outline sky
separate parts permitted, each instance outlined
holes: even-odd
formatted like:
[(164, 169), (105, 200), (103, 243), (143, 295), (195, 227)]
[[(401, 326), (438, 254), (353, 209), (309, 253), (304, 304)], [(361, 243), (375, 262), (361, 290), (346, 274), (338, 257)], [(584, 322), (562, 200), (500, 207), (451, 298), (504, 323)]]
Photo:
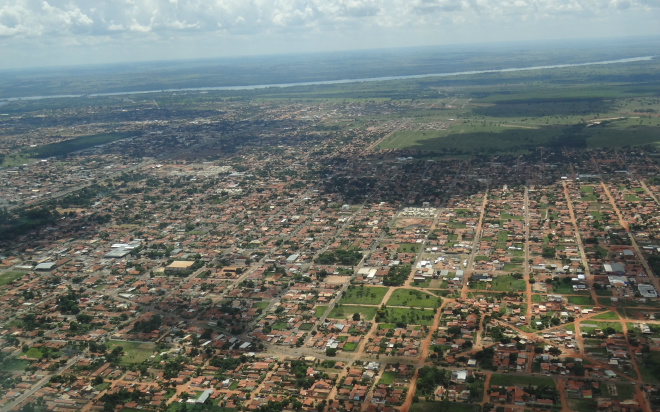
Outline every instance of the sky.
[(510, 41), (527, 41), (639, 36), (660, 36), (660, 0), (0, 0), (0, 69), (194, 58), (209, 58), (288, 53)]

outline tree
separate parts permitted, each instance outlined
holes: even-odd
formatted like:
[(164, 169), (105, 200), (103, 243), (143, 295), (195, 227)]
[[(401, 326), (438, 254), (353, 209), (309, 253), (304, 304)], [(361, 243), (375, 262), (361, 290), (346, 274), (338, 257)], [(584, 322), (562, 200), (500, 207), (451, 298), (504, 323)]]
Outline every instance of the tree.
[(361, 318), (359, 313), (354, 313), (352, 317), (353, 321), (360, 321)]
[(337, 352), (336, 348), (326, 348), (326, 356), (336, 356), (336, 352)]

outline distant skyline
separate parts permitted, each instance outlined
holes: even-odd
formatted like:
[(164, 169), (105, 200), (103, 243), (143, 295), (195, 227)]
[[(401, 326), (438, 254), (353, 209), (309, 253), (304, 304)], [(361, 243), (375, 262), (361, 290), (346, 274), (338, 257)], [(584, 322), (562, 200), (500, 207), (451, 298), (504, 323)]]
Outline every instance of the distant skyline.
[(0, 5), (0, 69), (159, 60), (168, 60), (290, 53), (509, 41), (529, 41), (639, 36), (660, 36), (660, 0), (290, 0), (94, 0), (3, 0)]

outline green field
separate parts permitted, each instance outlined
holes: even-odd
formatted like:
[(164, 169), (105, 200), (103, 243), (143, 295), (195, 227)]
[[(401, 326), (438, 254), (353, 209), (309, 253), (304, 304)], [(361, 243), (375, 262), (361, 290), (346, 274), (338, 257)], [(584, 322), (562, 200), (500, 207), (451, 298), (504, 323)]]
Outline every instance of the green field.
[(480, 412), (481, 410), (480, 406), (475, 404), (461, 403), (450, 402), (445, 405), (441, 402), (437, 402), (427, 402), (413, 403), (410, 408), (410, 412), (436, 412), (440, 411), (447, 412)]
[(639, 367), (642, 380), (647, 383), (654, 384), (660, 383), (660, 352), (655, 351), (651, 351), (651, 352), (642, 356), (642, 360), (638, 361), (638, 367)]
[(22, 276), (26, 274), (22, 272), (5, 272), (1, 274), (0, 275), (0, 286), (2, 286), (14, 281), (22, 277)]
[(526, 291), (526, 283), (524, 279), (516, 279), (510, 275), (499, 275), (493, 279), (492, 284), (492, 290), (497, 291)]
[(271, 325), (272, 329), (277, 330), (283, 331), (287, 329), (288, 328), (288, 324), (285, 322), (277, 321), (279, 322), (275, 322)]
[(155, 352), (155, 344), (148, 342), (141, 343), (137, 342), (115, 341), (112, 340), (107, 342), (108, 350), (111, 351), (116, 347), (120, 346), (124, 349), (124, 354), (121, 359), (121, 364), (132, 364), (141, 363), (148, 359)]
[(27, 358), (36, 359), (40, 359), (43, 355), (41, 351), (37, 348), (31, 347), (24, 354)]
[(554, 388), (555, 387), (555, 383), (554, 379), (547, 377), (523, 376), (512, 374), (493, 374), (490, 381), (490, 385), (507, 386), (517, 385), (520, 386), (546, 386)]
[(597, 402), (593, 399), (567, 399), (567, 403), (571, 411), (582, 412), (590, 412), (596, 410)]
[(375, 305), (379, 305), (389, 289), (384, 287), (358, 286), (350, 285), (343, 294), (339, 302), (342, 304), (352, 304)]
[(328, 308), (328, 306), (317, 306), (314, 308), (315, 314), (314, 316), (317, 318), (320, 318), (325, 312)]
[(417, 243), (403, 243), (398, 247), (397, 252), (402, 253), (418, 253), (421, 249), (422, 245)]
[[(622, 332), (622, 327), (620, 322), (609, 322), (595, 321), (588, 319), (580, 322), (580, 331), (590, 333), (597, 329), (603, 330), (610, 327), (619, 333)], [(594, 326), (582, 326), (584, 325), (596, 325)]]
[(0, 370), (7, 371), (23, 371), (29, 364), (30, 366), (30, 361), (15, 359), (17, 358), (9, 358), (3, 360), (0, 364)]
[(343, 347), (343, 351), (346, 351), (351, 352), (355, 350), (357, 348), (358, 344), (354, 342), (346, 342)]
[(360, 306), (344, 305), (338, 305), (333, 308), (327, 318), (336, 319), (351, 319), (354, 313), (358, 313), (367, 321), (372, 321), (376, 313), (377, 307)]
[(442, 299), (419, 291), (407, 289), (395, 289), (386, 304), (389, 306), (399, 306), (418, 307), (431, 308), (438, 307), (442, 304)]
[(388, 307), (384, 316), (380, 317), (379, 322), (390, 323), (401, 323), (409, 325), (432, 325), (435, 313), (433, 310), (425, 309), (412, 309)]
[(607, 312), (602, 313), (591, 317), (590, 319), (595, 319), (612, 320), (616, 320), (620, 319), (616, 312), (611, 311), (607, 311)]
[(595, 303), (591, 297), (592, 296), (567, 296), (567, 300), (569, 304), (580, 305), (594, 305)]
[(378, 382), (378, 384), (383, 384), (388, 385), (392, 384), (397, 377), (397, 374), (394, 372), (383, 372)]

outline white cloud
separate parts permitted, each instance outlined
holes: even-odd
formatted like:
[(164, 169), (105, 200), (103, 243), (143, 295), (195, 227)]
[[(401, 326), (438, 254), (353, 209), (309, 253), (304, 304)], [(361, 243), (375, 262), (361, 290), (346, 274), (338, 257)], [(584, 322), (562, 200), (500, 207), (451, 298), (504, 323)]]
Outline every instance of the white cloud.
[(439, 19), (443, 21), (469, 22), (471, 16), (490, 16), (494, 19), (502, 16), (524, 14), (526, 18), (573, 15), (606, 14), (615, 11), (647, 10), (658, 7), (658, 0), (611, 0), (607, 3), (597, 0), (274, 0), (96, 0), (4, 0), (0, 10), (0, 36), (33, 36), (74, 33), (90, 30), (90, 34), (106, 34), (112, 31), (160, 32), (181, 30), (207, 32), (219, 29), (230, 31), (234, 27), (250, 26), (253, 33), (267, 33), (272, 30), (329, 27), (348, 23), (367, 25), (389, 25), (393, 27), (409, 24), (431, 24)]
[(125, 49), (142, 43), (157, 42), (159, 47), (166, 48), (169, 41), (173, 45), (210, 43), (225, 52), (239, 39), (245, 42), (235, 48), (242, 52), (246, 50), (272, 52), (277, 40), (280, 50), (293, 50), (297, 47), (330, 47), (335, 49), (378, 46), (428, 44), (435, 40), (468, 42), (593, 35), (616, 35), (612, 28), (620, 27), (620, 33), (660, 35), (657, 23), (660, 19), (660, 1), (654, 0), (321, 0), (0, 0), (0, 52), (7, 52), (11, 47), (52, 45), (57, 43), (99, 47), (120, 45)]

